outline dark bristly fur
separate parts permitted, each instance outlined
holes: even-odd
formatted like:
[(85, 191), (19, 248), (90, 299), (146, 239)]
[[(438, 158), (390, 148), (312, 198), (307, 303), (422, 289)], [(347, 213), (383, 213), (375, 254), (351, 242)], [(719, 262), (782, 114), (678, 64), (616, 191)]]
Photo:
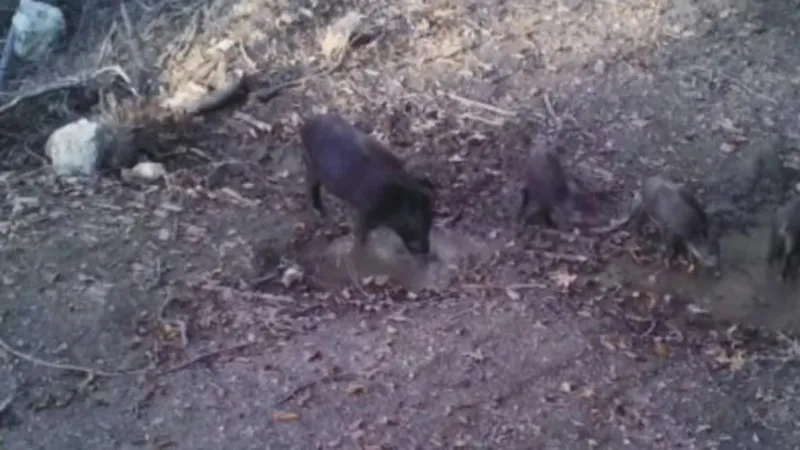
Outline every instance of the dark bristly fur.
[(614, 231), (632, 222), (639, 231), (647, 219), (652, 220), (658, 227), (667, 247), (666, 259), (668, 263), (682, 250), (686, 252), (704, 267), (719, 268), (720, 250), (718, 236), (712, 235), (709, 217), (704, 208), (690, 191), (684, 186), (660, 176), (653, 176), (646, 179), (641, 189), (635, 196), (628, 216), (609, 225), (595, 230), (598, 234)]
[(781, 262), (781, 279), (785, 281), (800, 266), (800, 196), (795, 196), (775, 212), (771, 223), (767, 257), (768, 266), (772, 267), (777, 262)]
[(704, 267), (715, 268), (719, 267), (720, 252), (718, 239), (711, 235), (709, 219), (703, 207), (689, 190), (684, 186), (660, 176), (654, 176), (646, 179), (641, 191), (642, 211), (657, 224), (667, 245), (667, 261), (671, 261), (681, 250), (689, 251), (687, 256), (691, 256)]
[(408, 173), (403, 162), (372, 137), (356, 128), (340, 116), (332, 114), (314, 116), (306, 120), (300, 131), (307, 171), (307, 188), (314, 208), (322, 215), (326, 215), (321, 196), (322, 186), (356, 210), (359, 214), (354, 231), (360, 244), (366, 243), (370, 231), (384, 224), (399, 235), (410, 252), (416, 254), (429, 254), (429, 235), (433, 218), (434, 186), (429, 179), (419, 175)]
[[(517, 217), (519, 223), (530, 217), (540, 220), (544, 225), (551, 228), (555, 227), (552, 215), (553, 211), (564, 206), (570, 198), (571, 192), (567, 176), (558, 156), (554, 151), (543, 148), (539, 148), (532, 151), (526, 164), (524, 186), (521, 191), (521, 202)], [(528, 211), (531, 206), (536, 209), (531, 213)]]

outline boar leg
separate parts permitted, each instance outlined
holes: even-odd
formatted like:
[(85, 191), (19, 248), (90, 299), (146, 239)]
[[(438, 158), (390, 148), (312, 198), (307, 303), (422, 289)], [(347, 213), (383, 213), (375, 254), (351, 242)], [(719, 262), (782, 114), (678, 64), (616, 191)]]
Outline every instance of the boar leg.
[(326, 211), (323, 205), (321, 195), (321, 182), (313, 175), (309, 173), (306, 178), (307, 189), (313, 208), (317, 211), (320, 216), (326, 216)]
[(667, 268), (670, 268), (675, 258), (680, 252), (682, 248), (682, 239), (678, 236), (671, 234), (667, 235), (665, 250), (663, 257)]
[(793, 265), (794, 255), (790, 254), (784, 255), (781, 273), (781, 280), (786, 281), (789, 277), (792, 271)]
[(366, 213), (364, 214), (359, 214), (356, 220), (354, 232), (357, 243), (361, 246), (366, 245), (371, 231), (378, 226), (372, 214)]
[(639, 236), (643, 236), (644, 232), (644, 226), (647, 221), (647, 216), (641, 208), (636, 207), (631, 211), (630, 216), (630, 221), (633, 229)]
[(529, 192), (527, 187), (521, 189), (521, 201), (517, 216), (518, 222), (522, 223), (525, 218), (525, 213), (529, 204), (530, 198)]
[(779, 260), (781, 260), (784, 255), (784, 241), (778, 234), (773, 224), (773, 226), (770, 231), (768, 243), (768, 249), (766, 257), (768, 265), (772, 266)]
[(781, 274), (781, 278), (785, 281), (795, 270), (798, 264), (798, 254), (795, 241), (793, 237), (783, 240), (783, 266)]
[(552, 213), (551, 209), (547, 208), (540, 207), (537, 214), (544, 226), (548, 228), (556, 228), (555, 224), (552, 217)]

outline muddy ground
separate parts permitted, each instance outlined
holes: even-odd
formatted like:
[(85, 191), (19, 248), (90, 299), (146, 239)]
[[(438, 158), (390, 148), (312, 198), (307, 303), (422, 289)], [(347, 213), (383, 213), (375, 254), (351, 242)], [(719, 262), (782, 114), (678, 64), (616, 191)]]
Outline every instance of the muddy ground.
[[(198, 120), (203, 132), (173, 149), (168, 183), (140, 187), (108, 178), (96, 185), (55, 180), (47, 171), (6, 165), (2, 176), (0, 337), (8, 344), (0, 354), (0, 449), (496, 448), (513, 449), (651, 448), (746, 449), (800, 448), (797, 343), (754, 328), (791, 332), (800, 325), (800, 311), (786, 297), (771, 302), (733, 269), (758, 272), (763, 231), (742, 239), (733, 229), (759, 221), (800, 182), (791, 169), (752, 161), (768, 161), (773, 150), (789, 164), (797, 143), (800, 1), (744, 1), (512, 2), (480, 0), (473, 2), (306, 4), (287, 7), (256, 3), (219, 7), (217, 27), (238, 44), (227, 55), (228, 67), (258, 68), (285, 80), (297, 65), (315, 65), (316, 32), (347, 10), (361, 11), (380, 34), (371, 44), (354, 49), (340, 70), (263, 104), (257, 101)], [(315, 218), (304, 197), (296, 131), (300, 117), (319, 107), (334, 108), (373, 132), (439, 185), (435, 245), (447, 263), (421, 279), (385, 262), (397, 244), (388, 233), (375, 233), (372, 256), (347, 259), (349, 228), (343, 208), (328, 221)], [(621, 233), (602, 239), (513, 228), (511, 220), (519, 201), (518, 168), (530, 144), (541, 137), (561, 150), (569, 168), (582, 177), (591, 191), (589, 217), (600, 224), (623, 213), (639, 179), (662, 172), (690, 185), (708, 205), (735, 205), (740, 214), (718, 215), (728, 234), (723, 242), (726, 276), (712, 284), (700, 275), (656, 274), (662, 266), (632, 264), (630, 254), (653, 257), (653, 244)], [(749, 180), (760, 166), (763, 180), (746, 196)]]

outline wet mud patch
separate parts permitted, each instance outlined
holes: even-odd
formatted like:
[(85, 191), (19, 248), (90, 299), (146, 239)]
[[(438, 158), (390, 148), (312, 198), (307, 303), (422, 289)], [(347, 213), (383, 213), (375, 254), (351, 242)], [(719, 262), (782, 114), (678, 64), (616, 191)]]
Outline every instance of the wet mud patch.
[(711, 308), (714, 315), (721, 319), (774, 330), (796, 333), (800, 331), (800, 282), (791, 279), (784, 283), (779, 279), (779, 265), (769, 269), (765, 259), (769, 230), (768, 226), (762, 225), (750, 231), (750, 236), (736, 234), (726, 237), (721, 243), (725, 252), (726, 270), (720, 283), (715, 283), (703, 301)]
[(685, 264), (677, 263), (670, 269), (665, 268), (655, 253), (646, 252), (649, 260), (646, 264), (639, 264), (629, 255), (624, 255), (612, 261), (599, 279), (604, 282), (628, 286), (634, 289), (657, 294), (687, 298), (702, 308), (708, 309), (714, 319), (721, 322), (741, 324), (745, 326), (795, 334), (800, 331), (800, 281), (789, 281), (781, 283), (778, 276), (778, 267), (771, 269), (766, 265), (765, 254), (769, 230), (766, 225), (761, 225), (745, 234), (732, 232), (721, 239), (722, 259), (719, 277), (713, 277), (702, 273), (700, 268), (694, 273), (688, 273)]
[(493, 246), (479, 239), (456, 231), (439, 228), (431, 229), (431, 254), (436, 257), (427, 261), (410, 254), (405, 248), (401, 239), (389, 229), (380, 228), (373, 231), (366, 246), (362, 248), (356, 245), (353, 234), (349, 233), (331, 240), (318, 239), (309, 243), (304, 250), (302, 260), (311, 266), (316, 278), (328, 288), (345, 285), (370, 278), (380, 283), (391, 282), (399, 285), (408, 290), (415, 291), (426, 289), (444, 289), (461, 273), (472, 264), (480, 262), (491, 256)]

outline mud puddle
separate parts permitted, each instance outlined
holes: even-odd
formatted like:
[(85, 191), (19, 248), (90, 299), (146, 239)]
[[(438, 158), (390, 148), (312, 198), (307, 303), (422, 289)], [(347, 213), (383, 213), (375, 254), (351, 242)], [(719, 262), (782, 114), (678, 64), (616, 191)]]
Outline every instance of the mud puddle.
[(431, 232), (431, 252), (436, 258), (427, 262), (416, 258), (406, 250), (401, 239), (390, 230), (382, 228), (373, 231), (366, 246), (362, 248), (354, 245), (354, 239), (351, 232), (328, 243), (318, 241), (306, 248), (305, 259), (313, 265), (318, 278), (327, 284), (349, 284), (356, 280), (360, 281), (367, 277), (386, 276), (392, 282), (411, 290), (446, 288), (460, 271), (471, 261), (478, 261), (491, 255), (493, 247), (481, 240), (453, 231), (435, 228)]
[[(717, 319), (755, 327), (795, 333), (800, 331), (800, 282), (790, 280), (785, 284), (779, 282), (777, 265), (773, 270), (768, 269), (765, 260), (768, 227), (762, 226), (751, 230), (750, 235), (732, 234), (721, 238), (722, 264), (719, 279), (698, 272), (690, 275), (683, 264), (675, 264), (671, 270), (655, 260), (652, 264), (638, 265), (628, 254), (612, 262), (599, 280), (613, 283), (622, 283), (640, 290), (654, 292), (661, 295), (668, 294), (686, 296), (702, 307), (708, 308)], [(655, 253), (647, 255), (657, 257)]]

